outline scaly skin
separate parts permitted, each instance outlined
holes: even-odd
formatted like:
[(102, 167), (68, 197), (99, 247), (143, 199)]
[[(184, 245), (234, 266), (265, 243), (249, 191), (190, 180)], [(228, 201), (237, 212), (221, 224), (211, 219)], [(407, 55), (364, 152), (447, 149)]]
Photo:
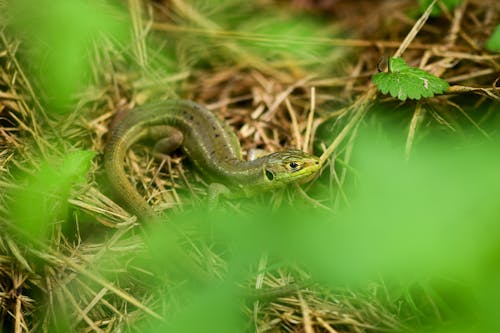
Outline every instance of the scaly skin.
[(307, 179), (320, 169), (319, 158), (298, 150), (289, 150), (278, 152), (250, 161), (243, 160), (239, 143), (234, 133), (210, 111), (200, 105), (190, 101), (180, 100), (169, 100), (136, 108), (132, 110), (119, 121), (111, 130), (108, 143), (105, 149), (104, 158), (105, 169), (113, 189), (130, 210), (141, 218), (147, 218), (155, 215), (152, 209), (127, 178), (124, 170), (123, 163), (127, 150), (137, 141), (148, 137), (155, 136), (168, 126), (173, 137), (178, 139), (171, 148), (179, 145), (198, 170), (212, 182), (222, 184), (228, 188), (233, 196), (250, 196), (263, 191), (276, 189), (291, 183)]

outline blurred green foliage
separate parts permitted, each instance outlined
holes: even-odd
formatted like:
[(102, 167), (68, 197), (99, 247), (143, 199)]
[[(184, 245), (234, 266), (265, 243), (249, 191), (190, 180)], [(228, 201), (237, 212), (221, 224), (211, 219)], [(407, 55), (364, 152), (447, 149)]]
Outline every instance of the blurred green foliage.
[[(497, 152), (498, 142), (476, 144), (464, 147), (452, 147), (441, 145), (422, 145), (409, 161), (404, 160), (402, 152), (394, 147), (390, 137), (383, 137), (365, 132), (357, 142), (352, 166), (360, 175), (358, 185), (348, 190), (352, 197), (351, 206), (334, 214), (312, 209), (297, 209), (293, 205), (276, 210), (262, 207), (247, 215), (234, 215), (227, 212), (191, 212), (176, 217), (168, 222), (181, 228), (205, 230), (207, 242), (229, 244), (224, 252), (228, 263), (227, 271), (232, 283), (248, 278), (242, 272), (246, 266), (255, 266), (261, 253), (265, 253), (283, 263), (298, 263), (312, 273), (314, 279), (326, 286), (336, 288), (347, 285), (351, 288), (362, 287), (381, 277), (388, 281), (399, 281), (402, 295), (414, 284), (425, 285), (427, 290), (434, 290), (436, 307), (447, 314), (447, 325), (460, 326), (462, 332), (470, 332), (476, 327), (482, 327), (487, 331), (496, 331), (498, 320), (494, 310), (500, 307), (498, 282), (500, 277), (498, 266), (500, 259), (500, 175), (498, 168), (500, 157)], [(194, 302), (179, 314), (178, 332), (190, 332), (189, 313), (201, 307), (218, 319), (224, 310), (232, 323), (237, 322), (237, 314), (227, 310), (234, 306), (234, 299), (210, 293), (210, 287), (193, 296)], [(174, 252), (155, 254), (156, 265), (160, 266)], [(177, 250), (189, 248), (188, 242), (179, 237)], [(448, 332), (438, 321), (432, 323), (436, 332)], [(171, 232), (154, 229), (155, 238), (159, 239)], [(168, 242), (177, 241), (169, 237)], [(415, 310), (421, 305), (416, 302)]]
[(325, 64), (330, 63), (326, 59), (342, 55), (345, 50), (331, 45), (330, 39), (338, 36), (339, 32), (336, 26), (319, 16), (306, 13), (291, 12), (289, 7), (231, 0), (227, 1), (208, 2), (202, 1), (191, 1), (185, 4), (207, 19), (204, 23), (194, 20), (187, 20), (181, 24), (190, 27), (194, 25), (197, 29), (203, 28), (204, 32), (179, 34), (179, 42), (187, 52), (185, 56), (195, 63), (216, 65), (223, 60), (226, 65), (229, 59), (238, 63), (255, 60), (277, 64), (281, 67), (288, 66), (298, 69), (308, 67), (321, 66), (325, 72)]
[[(332, 37), (332, 32), (325, 29), (325, 24), (316, 17), (305, 15), (291, 15), (276, 11), (269, 11), (264, 14), (258, 15), (253, 15), (242, 21), (238, 28), (244, 38), (242, 44), (247, 46), (252, 52), (259, 55), (269, 61), (281, 60), (285, 59), (300, 63), (308, 62), (325, 65), (325, 59), (332, 53), (332, 46), (325, 42), (328, 37)], [(246, 41), (245, 34), (248, 34)]]
[(30, 79), (36, 78), (41, 87), (40, 95), (44, 96), (52, 111), (67, 112), (72, 110), (71, 106), (76, 96), (89, 81), (91, 74), (90, 59), (92, 59), (92, 49), (97, 46), (99, 42), (103, 42), (102, 38), (114, 38), (122, 41), (126, 36), (126, 22), (117, 7), (110, 6), (109, 2), (93, 0), (42, 0), (34, 2), (30, 0), (16, 0), (9, 3), (7, 14), (12, 29), (23, 41), (27, 51), (24, 60), (30, 70)]
[(495, 29), (494, 31), (488, 40), (486, 46), (490, 51), (499, 52), (500, 52), (500, 24), (498, 24)]
[(174, 332), (210, 332), (225, 333), (242, 332), (244, 329), (244, 322), (242, 313), (239, 307), (239, 299), (235, 297), (234, 288), (228, 284), (211, 288), (199, 293), (196, 298), (184, 309), (165, 324), (160, 325), (154, 329), (145, 331), (151, 333)]
[(86, 182), (86, 175), (90, 168), (92, 158), (95, 156), (95, 152), (89, 151), (77, 151), (68, 155), (63, 159), (47, 161), (41, 164), (39, 170), (32, 175), (20, 176), (20, 186), (13, 191), (11, 209), (12, 219), (18, 230), (22, 230), (29, 238), (41, 241), (45, 241), (49, 235), (50, 228), (56, 223), (64, 221), (68, 212), (68, 200), (70, 193), (74, 185)]

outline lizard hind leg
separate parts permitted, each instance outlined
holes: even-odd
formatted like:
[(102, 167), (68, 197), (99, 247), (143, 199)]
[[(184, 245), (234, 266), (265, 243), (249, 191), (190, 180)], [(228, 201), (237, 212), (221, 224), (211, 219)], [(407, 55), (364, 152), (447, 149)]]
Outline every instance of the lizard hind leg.
[(167, 155), (173, 152), (178, 149), (182, 145), (184, 138), (182, 132), (175, 128), (170, 126), (162, 125), (157, 125), (159, 126), (154, 126), (148, 129), (147, 139), (155, 142), (154, 147), (154, 153), (158, 155)]

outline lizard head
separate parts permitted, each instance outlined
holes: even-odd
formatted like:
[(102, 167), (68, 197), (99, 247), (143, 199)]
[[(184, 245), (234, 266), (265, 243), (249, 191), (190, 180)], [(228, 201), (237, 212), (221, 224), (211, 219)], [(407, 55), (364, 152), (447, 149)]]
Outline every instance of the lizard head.
[(294, 182), (306, 181), (321, 168), (320, 159), (316, 156), (294, 149), (273, 153), (264, 157), (267, 160), (263, 164), (263, 174), (266, 182), (268, 183), (269, 187), (277, 187)]

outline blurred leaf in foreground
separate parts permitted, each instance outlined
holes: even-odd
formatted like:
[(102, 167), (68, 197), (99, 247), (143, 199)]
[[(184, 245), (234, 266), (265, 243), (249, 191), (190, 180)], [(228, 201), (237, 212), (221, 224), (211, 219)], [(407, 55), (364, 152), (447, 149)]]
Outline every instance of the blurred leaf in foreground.
[(470, 278), (471, 267), (481, 265), (481, 258), (489, 256), (496, 247), (500, 229), (498, 208), (500, 204), (500, 174), (497, 167), (500, 163), (495, 145), (457, 149), (427, 147), (410, 162), (404, 161), (403, 155), (386, 145), (376, 146), (368, 138), (357, 150), (356, 159), (352, 166), (357, 169), (361, 177), (358, 188), (351, 190), (353, 194), (352, 208), (333, 214), (316, 210), (298, 211), (292, 207), (270, 211), (264, 208), (247, 217), (216, 217), (212, 222), (225, 238), (234, 242), (234, 260), (253, 260), (260, 251), (268, 250), (286, 260), (299, 260), (310, 265), (321, 275), (335, 283), (366, 281), (381, 274), (409, 279), (446, 273)]
[(453, 151), (447, 147), (426, 147), (409, 162), (405, 161), (402, 154), (386, 145), (376, 145), (369, 138), (357, 147), (357, 157), (352, 165), (360, 173), (359, 186), (352, 190), (352, 208), (333, 214), (326, 212), (306, 210), (298, 213), (293, 207), (271, 212), (266, 209), (256, 212), (252, 218), (226, 218), (220, 229), (227, 233), (226, 238), (234, 241), (236, 250), (241, 251), (234, 258), (252, 258), (252, 253), (268, 250), (284, 259), (298, 260), (307, 264), (317, 273), (334, 284), (359, 281), (368, 281), (380, 274), (411, 280), (435, 275), (448, 274), (470, 278), (472, 271), (483, 263), (481, 259), (493, 254), (492, 250), (497, 249), (500, 232), (499, 216), (500, 196), (500, 174), (498, 170), (500, 158), (494, 145), (476, 146)]
[(359, 171), (361, 185), (356, 193), (352, 210), (345, 212), (339, 216), (339, 221), (351, 236), (348, 241), (340, 240), (348, 249), (346, 256), (354, 261), (358, 261), (366, 272), (372, 270), (409, 279), (445, 274), (471, 278), (471, 270), (480, 266), (481, 259), (490, 255), (500, 231), (498, 206), (500, 202), (500, 175), (497, 168), (500, 162), (495, 145), (480, 145), (457, 149), (438, 146), (421, 147), (421, 151), (408, 162), (386, 142), (376, 146), (371, 138), (360, 146), (354, 165)]
[(93, 151), (78, 151), (68, 155), (63, 160), (56, 163), (53, 161), (42, 163), (38, 172), (25, 178), (22, 186), (14, 191), (12, 198), (11, 212), (13, 221), (16, 225), (18, 229), (23, 231), (35, 239), (46, 239), (48, 228), (54, 223), (60, 222), (67, 212), (67, 202), (70, 191), (75, 184), (84, 182), (86, 175), (90, 168), (90, 163), (95, 154)]
[(34, 2), (30, 0), (16, 0), (9, 3), (7, 15), (10, 19), (10, 25), (20, 37), (24, 39), (23, 45), (28, 46), (25, 59), (29, 64), (33, 75), (37, 77), (51, 105), (59, 111), (71, 111), (69, 104), (75, 94), (83, 88), (90, 75), (90, 66), (88, 58), (92, 56), (90, 51), (101, 38), (123, 38), (125, 30), (124, 22), (119, 22), (120, 12), (105, 1), (61, 0), (42, 0)]
[(149, 331), (152, 333), (173, 332), (184, 333), (198, 332), (217, 333), (223, 333), (244, 332), (244, 323), (242, 314), (238, 305), (238, 299), (234, 297), (234, 288), (226, 284), (218, 288), (214, 288), (198, 295), (196, 299), (180, 312), (174, 316), (167, 324), (160, 325), (157, 330)]

